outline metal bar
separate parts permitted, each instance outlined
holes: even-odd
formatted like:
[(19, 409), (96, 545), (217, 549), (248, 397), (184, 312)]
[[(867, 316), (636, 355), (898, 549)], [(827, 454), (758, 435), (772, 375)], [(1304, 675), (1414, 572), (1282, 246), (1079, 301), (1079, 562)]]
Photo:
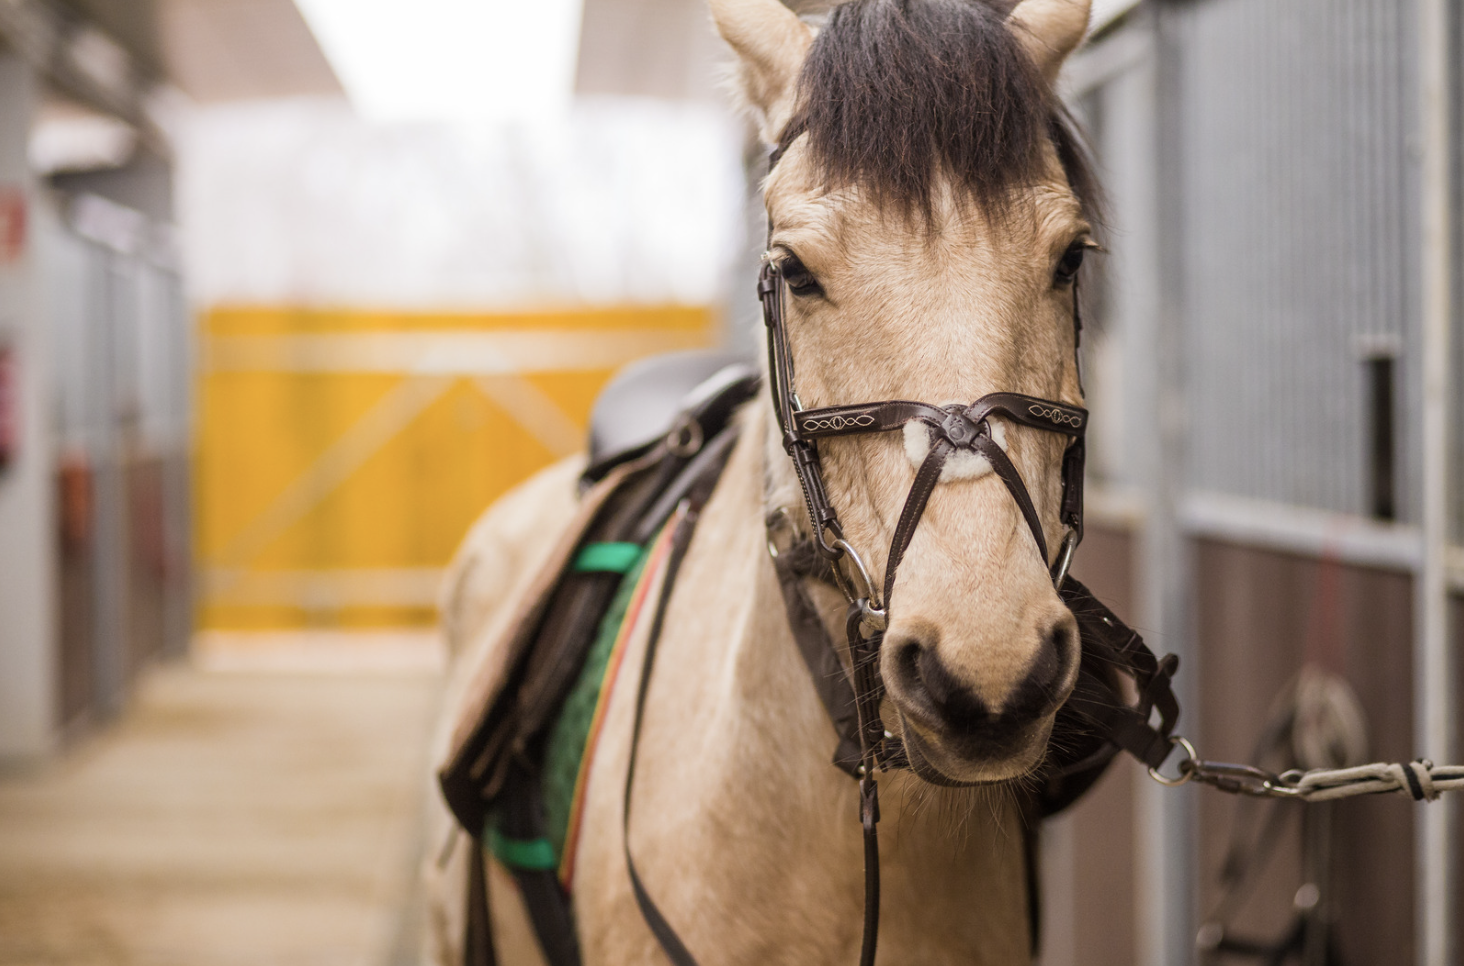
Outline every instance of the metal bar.
[[(1327, 557), (1341, 563), (1383, 570), (1416, 572), (1422, 563), (1422, 528), (1411, 524), (1385, 523), (1356, 515), (1208, 491), (1191, 490), (1182, 495), (1178, 505), (1179, 523), (1188, 537), (1212, 539), (1302, 556)], [(1142, 493), (1092, 486), (1084, 493), (1089, 523), (1139, 533), (1147, 517)], [(1450, 544), (1445, 552), (1446, 580), (1452, 593), (1464, 592), (1464, 545)]]
[(1411, 525), (1380, 522), (1361, 516), (1205, 491), (1187, 492), (1180, 503), (1180, 519), (1188, 535), (1319, 557), (1324, 555), (1348, 563), (1388, 570), (1415, 571), (1421, 558), (1421, 529)]
[[(1449, 480), (1449, 373), (1453, 270), (1450, 165), (1452, 151), (1450, 97), (1453, 35), (1450, 0), (1418, 0), (1417, 21), (1420, 97), (1421, 331), (1422, 408), (1421, 413), (1422, 469), (1421, 494), (1422, 561), (1416, 578), (1415, 705), (1415, 740), (1421, 753), (1437, 762), (1454, 762), (1455, 680), (1450, 646), (1447, 560)], [(1418, 963), (1422, 966), (1453, 966), (1456, 960), (1452, 918), (1456, 889), (1455, 807), (1446, 799), (1420, 811), (1416, 842), (1417, 867)]]
[[(1157, 645), (1189, 662), (1194, 658), (1189, 603), (1191, 584), (1187, 542), (1178, 522), (1177, 503), (1184, 486), (1186, 460), (1183, 261), (1184, 215), (1182, 147), (1181, 55), (1176, 14), (1169, 6), (1149, 6), (1147, 19), (1135, 23), (1153, 36), (1154, 54), (1142, 67), (1148, 127), (1141, 136), (1147, 150), (1134, 158), (1149, 167), (1145, 179), (1152, 188), (1133, 197), (1126, 239), (1133, 252), (1131, 284), (1144, 292), (1134, 297), (1132, 324), (1142, 331), (1132, 343), (1142, 357), (1134, 360), (1134, 376), (1143, 382), (1143, 412), (1157, 414), (1157, 430), (1136, 444), (1141, 486), (1148, 510), (1140, 542), (1139, 594), (1142, 625), (1157, 630)], [(1164, 788), (1144, 778), (1137, 796), (1138, 961), (1145, 966), (1181, 966), (1194, 961), (1195, 800), (1193, 790)], [(1194, 708), (1191, 676), (1176, 682), (1182, 704)]]

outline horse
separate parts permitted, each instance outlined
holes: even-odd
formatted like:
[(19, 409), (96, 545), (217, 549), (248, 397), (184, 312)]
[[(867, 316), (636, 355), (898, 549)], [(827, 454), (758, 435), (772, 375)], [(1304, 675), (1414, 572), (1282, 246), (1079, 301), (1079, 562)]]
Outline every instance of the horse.
[[(775, 157), (763, 191), (770, 226), (766, 257), (786, 287), (785, 322), (800, 409), (866, 400), (927, 399), (943, 406), (1006, 392), (1082, 406), (1076, 347), (1077, 271), (1092, 241), (1095, 186), (1052, 85), (1087, 29), (1090, 0), (848, 0), (815, 30), (776, 0), (710, 0), (712, 20), (736, 56), (736, 86)], [(791, 632), (768, 547), (767, 520), (780, 517), (807, 539), (817, 538), (768, 392), (737, 413), (738, 440), (704, 508), (667, 600), (639, 733), (628, 839), (641, 881), (699, 963), (849, 963), (860, 956), (864, 859), (858, 794), (830, 760), (831, 726)], [(987, 457), (964, 450), (944, 461), (885, 600), (887, 624), (878, 660), (887, 725), (917, 768), (884, 774), (880, 963), (1021, 964), (1033, 959), (1031, 826), (1022, 791), (1044, 759), (1055, 716), (1076, 681), (1080, 645), (1074, 617), (1053, 588), (1051, 549), (1062, 545), (1065, 438), (992, 414), (989, 433), (1026, 483), (1034, 516), (1025, 516)], [(643, 621), (629, 639), (588, 774), (571, 888), (574, 922), (586, 966), (667, 961), (637, 902), (625, 859), (623, 787), (632, 749), (638, 671), (650, 634)], [(574, 510), (582, 456), (553, 466), (500, 500), (473, 529), (453, 565), (442, 609), (462, 669), (492, 643)], [(897, 517), (934, 443), (923, 423), (896, 432), (819, 440), (823, 475), (849, 547), (858, 547), (876, 585), (887, 575)], [(433, 957), (444, 965), (462, 962), (464, 871), (477, 845), (442, 812), (435, 817), (428, 860)], [(499, 963), (543, 962), (510, 878), (491, 862), (487, 881)], [(828, 627), (844, 628), (844, 599), (821, 585), (809, 590)], [(449, 722), (465, 675), (456, 671), (447, 698)]]

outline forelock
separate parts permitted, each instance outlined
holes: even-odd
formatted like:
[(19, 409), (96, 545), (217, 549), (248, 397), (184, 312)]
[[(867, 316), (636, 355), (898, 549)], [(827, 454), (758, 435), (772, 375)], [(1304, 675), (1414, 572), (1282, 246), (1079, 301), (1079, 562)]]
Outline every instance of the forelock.
[(1093, 205), (1095, 190), (1088, 162), (1066, 114), (1004, 20), (1010, 2), (974, 0), (851, 0), (836, 7), (810, 49), (799, 79), (796, 112), (779, 140), (782, 148), (806, 134), (811, 164), (827, 189), (858, 185), (879, 205), (930, 219), (940, 176), (951, 178), (959, 196), (971, 199), (989, 213), (1004, 213), (1014, 200), (1014, 189), (1044, 177), (1044, 142), (1052, 142), (1071, 185), (1087, 209)]

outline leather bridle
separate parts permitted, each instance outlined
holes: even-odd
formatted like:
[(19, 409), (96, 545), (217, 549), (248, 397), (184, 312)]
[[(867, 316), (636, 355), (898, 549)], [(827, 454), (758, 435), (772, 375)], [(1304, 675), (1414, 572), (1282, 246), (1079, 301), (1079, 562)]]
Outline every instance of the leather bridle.
[[(778, 264), (771, 255), (765, 257), (757, 283), (768, 339), (769, 387), (784, 447), (799, 480), (812, 528), (811, 541), (828, 566), (849, 603), (846, 624), (859, 747), (860, 818), (864, 836), (866, 897), (860, 966), (873, 966), (877, 942), (879, 903), (878, 795), (875, 769), (915, 764), (922, 777), (944, 784), (958, 784), (917, 765), (884, 726), (879, 708), (885, 691), (878, 665), (897, 571), (948, 460), (960, 451), (984, 458), (1015, 500), (1057, 588), (1061, 589), (1083, 529), (1083, 483), (1087, 410), (1060, 402), (1009, 392), (992, 392), (967, 405), (940, 406), (903, 400), (803, 409), (794, 387), (794, 368), (784, 314), (786, 284)], [(882, 590), (876, 588), (862, 557), (845, 537), (837, 511), (827, 495), (818, 445), (821, 439), (898, 431), (913, 421), (923, 424), (933, 437), (906, 498), (889, 547)], [(992, 416), (1069, 437), (1062, 464), (1063, 493), (1059, 513), (1066, 532), (1056, 561), (1050, 561), (1042, 524), (1022, 476), (992, 434)], [(1081, 319), (1074, 281), (1074, 340), (1080, 337)], [(777, 540), (775, 515), (769, 519), (771, 549)]]
[[(888, 603), (899, 564), (947, 460), (958, 451), (970, 451), (985, 459), (1008, 489), (1030, 529), (1044, 564), (1050, 563), (1042, 524), (1020, 474), (991, 432), (990, 417), (997, 415), (1027, 426), (1068, 436), (1070, 440), (1063, 457), (1060, 517), (1066, 531), (1059, 560), (1050, 564), (1055, 584), (1060, 585), (1083, 528), (1083, 482), (1087, 409), (1010, 391), (985, 394), (970, 405), (937, 406), (905, 399), (803, 410), (793, 387), (793, 367), (783, 312), (784, 282), (777, 263), (770, 257), (764, 260), (758, 287), (768, 339), (769, 385), (783, 443), (798, 476), (819, 550), (832, 563), (852, 553), (823, 482), (816, 440), (902, 430), (909, 422), (920, 421), (936, 434), (908, 495), (892, 541), (883, 589), (883, 600)], [(1081, 325), (1074, 292), (1075, 339)], [(872, 610), (879, 610), (877, 600), (869, 599)]]
[[(1158, 660), (1136, 634), (1067, 572), (1083, 530), (1083, 480), (1087, 410), (1064, 403), (1011, 392), (990, 392), (968, 405), (940, 406), (903, 400), (803, 409), (793, 385), (794, 369), (784, 314), (785, 281), (777, 263), (766, 258), (757, 283), (769, 340), (769, 388), (783, 442), (800, 483), (813, 532), (801, 536), (786, 506), (767, 516), (768, 546), (786, 606), (789, 625), (819, 697), (840, 739), (833, 763), (858, 780), (864, 846), (865, 898), (860, 965), (873, 966), (878, 938), (880, 890), (876, 769), (912, 768), (926, 781), (959, 786), (908, 755), (899, 738), (884, 730), (879, 708), (885, 692), (878, 663), (897, 571), (946, 463), (959, 452), (984, 458), (1016, 501), (1061, 599), (1076, 619), (1082, 647), (1077, 679), (1053, 726), (1068, 729), (1074, 747), (1046, 770), (1037, 804), (1056, 812), (1093, 784), (1120, 748), (1153, 769), (1161, 765), (1176, 741), (1171, 736), (1180, 711), (1170, 683), (1179, 661), (1172, 654)], [(916, 421), (933, 437), (905, 500), (892, 540), (882, 589), (876, 587), (860, 554), (848, 541), (824, 483), (818, 443), (824, 439), (902, 430)], [(1065, 436), (1060, 520), (1066, 530), (1054, 562), (1050, 557), (1042, 525), (1024, 481), (992, 432), (992, 417)], [(689, 542), (695, 506), (679, 526), (643, 660), (625, 787), (626, 860), (637, 904), (664, 954), (676, 966), (696, 966), (697, 962), (641, 882), (628, 848), (629, 817), (641, 718), (675, 566)], [(832, 579), (847, 599), (848, 675), (803, 581)], [(1076, 278), (1072, 293), (1075, 352), (1082, 329)]]

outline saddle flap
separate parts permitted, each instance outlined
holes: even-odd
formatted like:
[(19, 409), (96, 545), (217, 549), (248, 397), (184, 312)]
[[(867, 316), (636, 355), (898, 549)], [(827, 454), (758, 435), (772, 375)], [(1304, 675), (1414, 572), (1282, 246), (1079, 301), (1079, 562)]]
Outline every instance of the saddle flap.
[(554, 592), (587, 531), (625, 479), (654, 461), (650, 456), (618, 465), (581, 497), (579, 509), (521, 598), (516, 602), (513, 616), (503, 627), (499, 639), (478, 651), (478, 663), (469, 670), (462, 700), (454, 714), (448, 750), (438, 770), (439, 781), (450, 807), (466, 829), (480, 826), (482, 771), (497, 749), (494, 730), (504, 716), (500, 707), (516, 671), (522, 666)]

